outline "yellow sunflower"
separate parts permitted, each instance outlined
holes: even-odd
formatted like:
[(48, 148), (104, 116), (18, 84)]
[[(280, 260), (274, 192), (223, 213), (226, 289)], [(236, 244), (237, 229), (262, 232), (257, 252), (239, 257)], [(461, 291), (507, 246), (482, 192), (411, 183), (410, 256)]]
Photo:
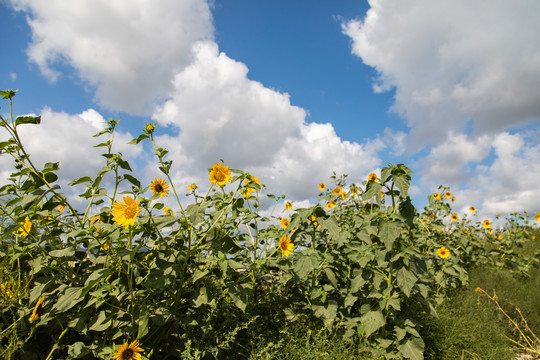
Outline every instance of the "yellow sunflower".
[(64, 212), (65, 208), (64, 206), (60, 204), (60, 205), (57, 206), (57, 207), (60, 212)]
[(439, 193), (435, 193), (434, 192), (433, 197), (435, 200), (439, 200), (441, 198), (441, 194)]
[(447, 198), (451, 198), (452, 196), (451, 192), (445, 192), (444, 196)]
[[(90, 225), (91, 226), (95, 225), (97, 223), (102, 223), (102, 222), (99, 215), (97, 215), (91, 220)], [(96, 232), (96, 236), (102, 229), (101, 227), (97, 227)]]
[(285, 235), (283, 235), (280, 240), (279, 244), (279, 248), (281, 249), (283, 255), (287, 257), (289, 256), (289, 255), (293, 250), (294, 246), (291, 242), (289, 237)]
[(19, 236), (23, 237), (23, 238), (29, 235), (32, 227), (32, 223), (29, 218), (28, 216), (27, 216), (24, 221), (20, 223), (22, 226), (18, 228), (19, 234)]
[(197, 185), (196, 184), (192, 184), (188, 186), (188, 190), (191, 191), (196, 189), (197, 187)]
[(335, 202), (334, 200), (330, 200), (326, 205), (326, 209), (330, 210), (331, 208), (335, 207)]
[(445, 259), (449, 257), (450, 253), (448, 249), (444, 247), (442, 247), (437, 250), (437, 254), (440, 258)]
[(377, 182), (378, 178), (376, 174), (374, 173), (370, 173), (368, 176), (367, 180), (370, 181)]
[(340, 195), (342, 192), (342, 187), (338, 187), (340, 186), (337, 187), (333, 189), (333, 194), (336, 195)]
[(488, 235), (489, 233), (490, 235), (493, 234), (493, 229), (489, 229), (488, 231)]
[(229, 167), (221, 165), (221, 163), (217, 164), (214, 164), (212, 169), (209, 173), (209, 181), (217, 185), (221, 186), (228, 182), (230, 182), (231, 178), (230, 174), (231, 174)]
[(475, 213), (476, 212), (476, 208), (473, 206), (471, 206), (470, 205), (469, 210), (471, 213)]
[(292, 208), (292, 203), (290, 201), (286, 201), (285, 205), (285, 209), (287, 210), (291, 210)]
[(288, 224), (289, 226), (290, 221), (288, 219), (284, 218), (280, 221), (282, 227), (285, 228), (287, 228)]
[(166, 214), (170, 216), (174, 216), (175, 215), (169, 206), (167, 206), (163, 209)]
[(39, 316), (39, 313), (42, 309), (42, 304), (44, 300), (44, 296), (40, 296), (37, 302), (29, 319), (30, 324), (31, 323), (37, 320)]
[(504, 239), (503, 238), (503, 235), (499, 235), (498, 238), (500, 240)]
[(246, 187), (241, 190), (241, 194), (247, 198), (248, 200), (249, 198), (250, 197), (252, 192), (256, 190), (255, 189)]
[(351, 188), (351, 191), (353, 195), (357, 195), (359, 191), (357, 187), (353, 185)]
[(322, 191), (326, 188), (325, 184), (321, 182), (318, 186), (320, 191)]
[(252, 177), (245, 180), (245, 183), (248, 184), (253, 181), (254, 182), (258, 184), (259, 186), (260, 184), (260, 180), (256, 177), (252, 176)]
[(486, 219), (486, 220), (483, 221), (483, 226), (487, 229), (491, 228), (491, 223), (490, 221)]
[(139, 340), (135, 340), (128, 346), (127, 342), (117, 347), (116, 352), (112, 358), (116, 360), (141, 360), (141, 355), (139, 354), (145, 351), (139, 347)]
[(162, 198), (168, 195), (169, 189), (168, 191), (169, 186), (166, 182), (165, 180), (158, 178), (154, 178), (154, 181), (149, 184), (150, 188), (154, 195), (159, 194), (160, 198)]
[(535, 215), (536, 221), (540, 221), (540, 213), (539, 212), (535, 212)]
[(124, 226), (127, 230), (128, 226), (129, 226), (134, 224), (139, 213), (141, 209), (139, 207), (140, 199), (136, 201), (132, 198), (128, 196), (124, 196), (123, 199), (124, 203), (118, 200), (113, 204), (111, 212), (113, 216), (112, 220), (116, 222), (121, 226)]
[(459, 220), (457, 219), (459, 218), (457, 213), (455, 211), (451, 216), (451, 220), (455, 222), (455, 221)]
[(380, 196), (382, 199), (385, 195), (385, 192), (382, 190), (380, 190)]

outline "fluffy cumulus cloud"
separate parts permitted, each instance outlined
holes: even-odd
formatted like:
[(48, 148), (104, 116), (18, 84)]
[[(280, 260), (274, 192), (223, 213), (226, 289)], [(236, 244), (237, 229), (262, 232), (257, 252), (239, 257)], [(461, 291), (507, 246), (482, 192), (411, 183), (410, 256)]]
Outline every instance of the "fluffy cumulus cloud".
[(100, 104), (112, 109), (133, 113), (151, 113), (152, 106), (170, 91), (173, 74), (191, 62), (190, 50), (194, 42), (213, 38), (212, 18), (207, 2), (199, 0), (146, 0), (133, 2), (129, 0), (82, 0), (74, 1), (52, 0), (48, 1), (32, 0), (11, 0), (14, 9), (27, 12), (27, 18), (32, 31), (32, 42), (27, 50), (29, 58), (38, 65), (44, 75), (54, 81), (62, 74), (59, 65), (66, 64), (73, 67), (80, 77), (96, 89), (95, 95)]
[(156, 110), (153, 117), (158, 123), (180, 129), (177, 136), (166, 135), (157, 140), (171, 151), (171, 158), (178, 160), (176, 178), (187, 183), (197, 180), (207, 182), (206, 168), (222, 159), (230, 166), (252, 172), (273, 189), (278, 189), (296, 200), (316, 195), (318, 182), (327, 180), (333, 170), (339, 173), (347, 173), (357, 178), (378, 165), (379, 161), (376, 152), (384, 145), (380, 142), (361, 144), (341, 141), (330, 124), (309, 124), (305, 122), (306, 114), (305, 110), (292, 105), (288, 95), (265, 87), (247, 77), (248, 70), (246, 66), (220, 53), (215, 43), (206, 42), (195, 45), (196, 60), (183, 71), (177, 74), (174, 81), (175, 90), (171, 94), (171, 98)]
[(395, 102), (392, 108), (405, 118), (411, 128), (410, 144), (436, 143), (447, 137), (447, 130), (462, 132), (472, 125), (475, 134), (494, 133), (526, 122), (540, 119), (540, 102), (537, 97), (540, 92), (540, 25), (536, 16), (540, 11), (540, 2), (521, 0), (512, 2), (501, 0), (472, 2), (461, 0), (403, 2), (399, 0), (369, 0), (371, 7), (363, 20), (351, 20), (343, 25), (343, 32), (352, 38), (352, 52), (363, 59), (364, 63), (376, 69), (379, 76), (373, 88), (377, 91), (395, 90)]
[[(46, 107), (41, 113), (41, 125), (24, 124), (17, 127), (22, 142), (34, 165), (40, 169), (48, 162), (60, 162), (60, 184), (70, 195), (75, 190), (65, 187), (69, 181), (82, 176), (95, 176), (99, 169), (105, 165), (105, 158), (100, 155), (106, 152), (106, 148), (93, 146), (108, 139), (91, 137), (107, 127), (103, 117), (96, 110), (88, 109), (78, 114), (72, 115), (61, 112), (55, 112)], [(121, 152), (131, 159), (137, 158), (141, 149), (127, 144), (132, 138), (130, 133), (116, 132), (113, 152)], [(13, 159), (9, 156), (5, 155), (0, 157), (0, 170), (2, 182), (6, 182), (9, 176), (13, 171)], [(6, 139), (8, 135), (4, 129), (1, 134), (2, 139)]]

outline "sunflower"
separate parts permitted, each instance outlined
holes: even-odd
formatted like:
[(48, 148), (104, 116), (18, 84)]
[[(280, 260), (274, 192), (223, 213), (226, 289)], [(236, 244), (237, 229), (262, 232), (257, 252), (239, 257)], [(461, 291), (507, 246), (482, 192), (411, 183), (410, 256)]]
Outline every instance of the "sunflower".
[(44, 296), (40, 296), (37, 302), (29, 319), (30, 324), (31, 323), (38, 319), (39, 315), (39, 313), (42, 309), (42, 304), (44, 300)]
[(351, 191), (353, 195), (357, 195), (359, 191), (357, 187), (353, 185), (351, 188)]
[(260, 180), (256, 177), (252, 176), (254, 177), (251, 177), (245, 180), (245, 183), (248, 184), (253, 181), (254, 182), (258, 184), (259, 186), (260, 184)]
[[(90, 225), (91, 226), (92, 226), (99, 222), (100, 223), (102, 222), (99, 215), (97, 215), (91, 220)], [(97, 227), (96, 236), (102, 229), (101, 227)]]
[(209, 181), (217, 185), (222, 186), (226, 183), (230, 182), (231, 178), (230, 174), (231, 174), (229, 167), (221, 165), (221, 163), (217, 164), (214, 164), (212, 169), (209, 173)]
[(489, 233), (490, 235), (493, 234), (493, 229), (489, 229), (488, 231), (488, 235)]
[(284, 218), (280, 221), (282, 227), (285, 228), (287, 228), (288, 224), (289, 226), (290, 221), (288, 219)]
[(535, 212), (535, 215), (536, 221), (540, 221), (540, 213), (539, 212)]
[(491, 228), (491, 223), (490, 221), (486, 219), (486, 220), (483, 221), (483, 226), (487, 229)]
[(334, 207), (336, 206), (334, 205), (336, 205), (334, 200), (330, 200), (326, 205), (326, 209), (328, 209), (328, 210)]
[(169, 206), (167, 206), (163, 209), (166, 214), (170, 216), (174, 216), (175, 215)]
[(196, 184), (192, 184), (188, 186), (188, 190), (191, 191), (196, 189), (197, 187), (197, 185)]
[(286, 201), (285, 205), (285, 209), (287, 210), (291, 210), (292, 208), (292, 203), (290, 201)]
[(368, 176), (367, 180), (370, 181), (377, 182), (378, 179), (376, 174), (374, 173), (370, 173)]
[(60, 205), (57, 206), (57, 207), (60, 212), (64, 212), (65, 208), (64, 206), (60, 204)]
[(473, 206), (471, 206), (470, 205), (469, 210), (471, 213), (475, 213), (476, 212), (476, 208)]
[(241, 190), (241, 194), (247, 198), (248, 200), (249, 198), (250, 197), (252, 192), (256, 190), (255, 189), (247, 187)]
[(123, 199), (124, 203), (118, 200), (112, 205), (111, 213), (113, 216), (112, 220), (123, 226), (127, 229), (129, 226), (134, 224), (139, 213), (141, 209), (139, 207), (140, 199), (136, 201), (128, 196), (124, 196)]
[(380, 196), (382, 199), (385, 195), (385, 192), (382, 190), (380, 190)]
[(333, 189), (333, 194), (336, 195), (340, 195), (342, 192), (342, 187), (338, 187), (340, 186), (337, 187)]
[(287, 257), (289, 256), (289, 255), (293, 250), (294, 246), (291, 242), (289, 237), (285, 235), (283, 235), (280, 240), (279, 244), (279, 248), (281, 249), (283, 255)]
[(19, 233), (19, 237), (20, 236), (24, 238), (29, 235), (32, 227), (32, 223), (29, 218), (28, 216), (27, 216), (24, 221), (20, 223), (22, 226), (18, 228)]
[(451, 198), (452, 196), (451, 192), (445, 192), (444, 196), (447, 198)]
[(159, 194), (160, 198), (162, 198), (168, 195), (169, 190), (168, 189), (169, 185), (167, 184), (165, 180), (158, 178), (154, 178), (154, 181), (149, 184), (150, 188), (154, 195)]
[(322, 191), (326, 188), (325, 184), (321, 182), (318, 186), (320, 191)]
[(427, 223), (428, 220), (426, 218), (422, 218), (421, 221), (423, 224)]
[(441, 194), (439, 193), (435, 193), (434, 192), (433, 197), (435, 200), (439, 200), (441, 198)]
[(116, 360), (141, 360), (141, 356), (138, 352), (144, 352), (144, 350), (139, 347), (139, 340), (135, 340), (128, 346), (127, 342), (117, 347), (116, 352), (112, 358)]
[(453, 221), (457, 221), (458, 219), (459, 218), (457, 213), (455, 211), (451, 216), (451, 220)]
[(449, 257), (450, 253), (448, 249), (444, 247), (442, 247), (437, 250), (437, 254), (440, 258), (445, 259)]
[(504, 239), (503, 238), (503, 235), (499, 235), (498, 238), (500, 240)]

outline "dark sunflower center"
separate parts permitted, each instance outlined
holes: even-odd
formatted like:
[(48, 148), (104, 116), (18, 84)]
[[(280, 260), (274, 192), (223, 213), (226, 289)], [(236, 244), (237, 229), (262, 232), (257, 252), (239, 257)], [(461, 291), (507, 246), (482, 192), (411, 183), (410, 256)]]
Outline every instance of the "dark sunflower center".
[(163, 188), (161, 184), (156, 184), (155, 187), (155, 191), (158, 192), (158, 193), (163, 191)]
[(122, 359), (126, 359), (127, 360), (131, 359), (134, 353), (134, 351), (132, 349), (128, 348), (122, 352)]

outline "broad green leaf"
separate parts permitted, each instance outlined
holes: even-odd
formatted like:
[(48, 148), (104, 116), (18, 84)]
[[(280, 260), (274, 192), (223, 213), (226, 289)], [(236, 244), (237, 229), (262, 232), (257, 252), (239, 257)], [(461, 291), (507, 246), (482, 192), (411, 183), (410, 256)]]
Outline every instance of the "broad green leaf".
[(236, 306), (244, 312), (251, 296), (251, 289), (249, 284), (241, 284), (231, 283), (227, 285), (229, 291), (229, 295), (233, 301)]
[(351, 284), (350, 291), (351, 293), (355, 293), (361, 289), (365, 283), (366, 282), (363, 278), (362, 273), (361, 273), (351, 280)]
[(70, 309), (78, 303), (83, 300), (84, 297), (80, 297), (81, 293), (82, 293), (83, 289), (82, 287), (73, 287), (71, 288), (67, 288), (63, 294), (59, 296), (58, 300), (53, 307), (52, 310), (53, 311), (60, 313), (64, 312)]
[(23, 124), (40, 124), (41, 118), (40, 116), (35, 117), (33, 116), (20, 116), (16, 118), (16, 123), (15, 121), (16, 126)]
[(380, 191), (382, 189), (382, 185), (377, 182), (369, 181), (366, 187), (366, 191), (362, 194), (362, 198), (364, 201), (369, 200), (375, 196), (379, 197)]
[(95, 319), (94, 321), (89, 328), (89, 330), (97, 331), (99, 332), (107, 330), (112, 324), (112, 317), (108, 317), (105, 311), (100, 311), (98, 315)]
[(414, 337), (398, 347), (401, 354), (406, 358), (416, 360), (423, 360), (424, 358), (423, 354), (424, 348), (424, 341), (418, 337)]
[(396, 186), (400, 189), (402, 198), (406, 198), (408, 195), (408, 190), (410, 185), (409, 180), (410, 182), (410, 178), (407, 178), (407, 176), (393, 176), (393, 181)]
[(123, 177), (138, 188), (141, 188), (141, 184), (138, 179), (137, 180), (134, 176), (127, 174), (123, 174)]
[(394, 242), (401, 233), (401, 224), (398, 222), (385, 221), (383, 220), (380, 226), (378, 235), (385, 245), (388, 250), (391, 249)]
[(333, 239), (337, 239), (339, 238), (340, 230), (336, 217), (333, 215), (329, 217), (325, 219), (326, 218), (318, 218), (317, 221), (320, 224), (323, 229), (327, 229), (329, 233), (329, 234)]
[(52, 257), (70, 257), (74, 255), (75, 254), (75, 250), (73, 248), (69, 247), (63, 249), (50, 251), (48, 255)]
[(418, 279), (413, 273), (406, 269), (406, 268), (403, 267), (397, 271), (397, 282), (399, 287), (404, 293), (407, 297), (409, 297), (411, 293), (411, 291), (415, 284)]
[(330, 327), (333, 323), (337, 315), (338, 305), (335, 300), (329, 300), (327, 306), (314, 304), (313, 303), (312, 307), (315, 316), (323, 320), (326, 327)]
[(147, 307), (146, 304), (142, 304), (140, 308), (139, 317), (138, 322), (139, 322), (137, 339), (140, 339), (146, 335), (149, 331), (148, 320), (149, 322), (149, 312)]
[(382, 312), (377, 310), (378, 311), (370, 311), (365, 314), (360, 318), (364, 326), (365, 336), (368, 337), (373, 333), (386, 324), (386, 321)]
[(74, 180), (67, 184), (69, 186), (73, 186), (82, 183), (87, 182), (91, 182), (92, 180), (92, 178), (88, 176), (85, 176), (78, 178)]
[(306, 255), (304, 256), (300, 256), (295, 266), (294, 270), (300, 279), (305, 279), (312, 271), (318, 267), (319, 263), (315, 255)]
[(141, 134), (136, 138), (132, 139), (128, 144), (133, 144), (135, 145), (148, 138), (149, 138), (149, 136), (145, 134)]

